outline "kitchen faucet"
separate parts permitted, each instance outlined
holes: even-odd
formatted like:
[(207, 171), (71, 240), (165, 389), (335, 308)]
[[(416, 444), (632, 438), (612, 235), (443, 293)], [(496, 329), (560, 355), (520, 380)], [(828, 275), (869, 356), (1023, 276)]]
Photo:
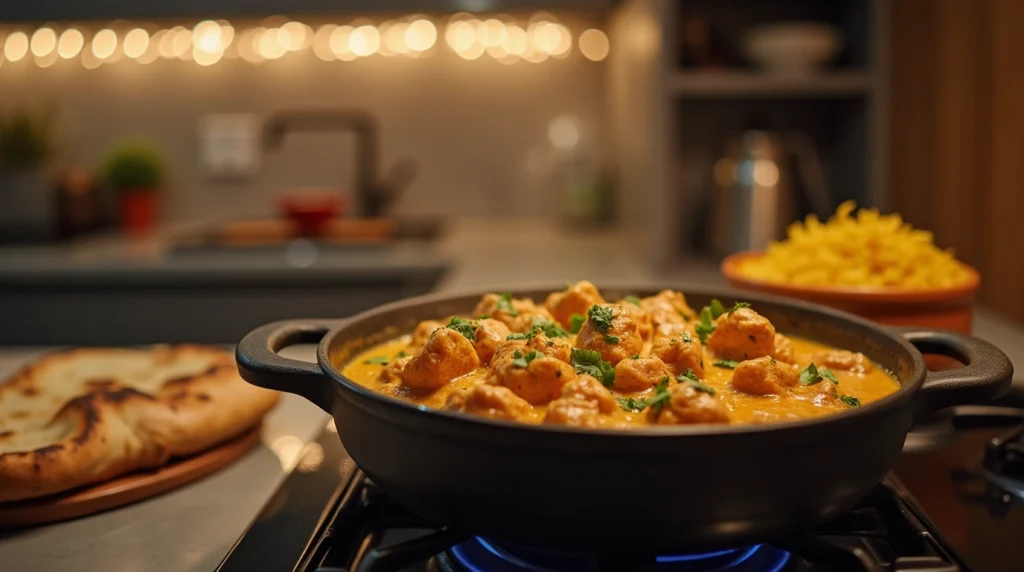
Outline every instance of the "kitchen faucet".
[(263, 131), (263, 145), (266, 150), (278, 149), (289, 131), (330, 131), (343, 132), (352, 131), (356, 136), (355, 187), (356, 215), (365, 218), (374, 218), (383, 216), (390, 210), (401, 191), (416, 175), (417, 165), (414, 160), (403, 158), (398, 160), (384, 178), (378, 176), (379, 133), (376, 120), (370, 113), (360, 110), (301, 110), (277, 112), (266, 120)]

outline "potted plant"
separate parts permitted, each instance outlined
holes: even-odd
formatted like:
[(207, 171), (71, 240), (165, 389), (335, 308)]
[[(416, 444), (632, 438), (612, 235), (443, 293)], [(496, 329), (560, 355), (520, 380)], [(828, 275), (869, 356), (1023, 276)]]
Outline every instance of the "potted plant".
[(152, 230), (156, 219), (158, 193), (164, 177), (164, 164), (160, 153), (150, 145), (139, 142), (125, 142), (114, 148), (108, 155), (103, 164), (102, 171), (105, 181), (118, 197), (122, 225), (126, 232), (134, 235), (145, 234)]
[(22, 237), (40, 237), (52, 233), (52, 210), (50, 204), (50, 195), (45, 167), (53, 151), (52, 114), (47, 110), (41, 111), (22, 109), (0, 117), (0, 206), (0, 225), (6, 233)]

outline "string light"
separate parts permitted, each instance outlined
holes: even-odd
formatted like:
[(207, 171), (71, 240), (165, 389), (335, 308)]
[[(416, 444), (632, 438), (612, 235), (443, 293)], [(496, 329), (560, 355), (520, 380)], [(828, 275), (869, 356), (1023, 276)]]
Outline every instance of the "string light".
[(126, 56), (133, 59), (137, 59), (147, 52), (150, 42), (150, 38), (148, 32), (141, 28), (136, 28), (126, 34), (123, 41), (123, 51)]
[(529, 40), (526, 31), (517, 25), (511, 25), (506, 27), (506, 33), (508, 41), (506, 49), (510, 55), (522, 56), (526, 52), (529, 45)]
[(299, 51), (309, 46), (310, 32), (307, 26), (299, 22), (292, 21), (284, 24), (278, 29), (278, 40), (285, 49), (289, 51)]
[(258, 53), (264, 58), (268, 60), (274, 60), (284, 56), (287, 50), (280, 40), (278, 28), (271, 28), (263, 32), (258, 41)]
[(237, 43), (239, 57), (248, 62), (253, 63), (262, 63), (264, 60), (259, 53), (258, 48), (259, 39), (265, 30), (263, 28), (245, 29), (240, 35)]
[(172, 56), (183, 60), (187, 60), (191, 58), (192, 47), (192, 31), (181, 27), (173, 33), (171, 41), (171, 50)]
[(474, 45), (476, 41), (476, 32), (475, 27), (471, 21), (458, 21), (449, 25), (446, 30), (446, 41), (450, 48), (458, 54), (471, 49)]
[(4, 43), (4, 54), (7, 60), (13, 62), (19, 61), (27, 54), (29, 47), (29, 39), (25, 33), (19, 31), (11, 34), (7, 37)]
[(218, 52), (223, 49), (222, 40), (223, 28), (219, 23), (211, 20), (207, 20), (199, 23), (192, 29), (191, 39), (194, 50), (210, 53)]
[(213, 51), (209, 51), (197, 49), (193, 49), (193, 60), (201, 66), (209, 66), (214, 64), (221, 60), (223, 52), (219, 50)]
[(74, 28), (68, 28), (60, 36), (57, 46), (57, 51), (60, 57), (64, 59), (71, 59), (78, 55), (81, 51), (84, 45), (84, 37), (80, 31)]
[(330, 36), (329, 45), (332, 52), (337, 59), (344, 61), (353, 61), (357, 56), (350, 48), (349, 39), (354, 29), (350, 26), (340, 26), (333, 30)]
[(234, 27), (230, 25), (225, 22), (221, 21), (221, 47), (225, 49), (233, 44), (234, 37), (235, 31)]
[(142, 64), (147, 64), (151, 63), (160, 57), (160, 48), (164, 39), (169, 31), (165, 30), (159, 30), (149, 38), (147, 48), (144, 53), (137, 58), (137, 61)]
[(174, 45), (174, 41), (178, 32), (184, 28), (177, 26), (168, 30), (163, 33), (158, 45), (159, 54), (162, 58), (169, 59), (176, 57)]
[(437, 38), (437, 30), (433, 23), (426, 19), (419, 19), (409, 24), (404, 33), (404, 40), (410, 49), (417, 52), (425, 52), (435, 45)]
[(588, 29), (581, 34), (578, 39), (578, 46), (583, 56), (592, 61), (598, 62), (603, 60), (608, 56), (610, 49), (610, 45), (609, 40), (606, 34), (600, 30), (594, 29)]
[(111, 57), (116, 49), (117, 45), (117, 35), (112, 29), (102, 29), (93, 37), (91, 50), (94, 56), (101, 61)]
[(325, 24), (315, 32), (312, 44), (314, 55), (323, 61), (335, 61), (337, 58), (331, 48), (331, 37), (334, 30), (338, 27), (333, 24)]
[(54, 51), (57, 41), (56, 33), (52, 29), (47, 27), (43, 27), (35, 31), (31, 37), (30, 46), (32, 54), (38, 58), (47, 56)]
[(381, 40), (380, 35), (377, 29), (371, 25), (365, 25), (354, 29), (349, 37), (349, 49), (357, 56), (368, 56), (377, 52), (380, 47)]

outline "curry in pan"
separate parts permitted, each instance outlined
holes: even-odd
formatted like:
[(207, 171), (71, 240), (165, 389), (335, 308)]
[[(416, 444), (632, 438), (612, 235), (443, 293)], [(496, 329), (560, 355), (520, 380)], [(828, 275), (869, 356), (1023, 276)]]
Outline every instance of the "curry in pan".
[(626, 428), (656, 424), (744, 424), (778, 422), (827, 415), (863, 405), (897, 391), (898, 381), (863, 355), (782, 334), (750, 305), (740, 302), (727, 308), (716, 300), (697, 312), (689, 306), (683, 293), (666, 290), (647, 298), (628, 297), (608, 303), (593, 284), (582, 281), (550, 294), (543, 306), (508, 294), (486, 294), (470, 317), (449, 317), (420, 323), (412, 333), (372, 347), (357, 355), (343, 370), (348, 378), (379, 393), (421, 405), (503, 420), (584, 427)]

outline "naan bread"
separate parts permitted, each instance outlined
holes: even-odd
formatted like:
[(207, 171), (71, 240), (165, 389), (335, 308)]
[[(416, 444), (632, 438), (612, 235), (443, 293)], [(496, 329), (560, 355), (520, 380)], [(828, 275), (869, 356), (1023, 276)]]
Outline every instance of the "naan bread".
[(43, 496), (102, 481), (133, 471), (161, 466), (170, 458), (198, 453), (240, 434), (257, 424), (278, 399), (278, 393), (252, 386), (239, 377), (232, 353), (223, 349), (192, 345), (140, 349), (84, 348), (55, 352), (29, 365), (0, 386), (0, 502)]

